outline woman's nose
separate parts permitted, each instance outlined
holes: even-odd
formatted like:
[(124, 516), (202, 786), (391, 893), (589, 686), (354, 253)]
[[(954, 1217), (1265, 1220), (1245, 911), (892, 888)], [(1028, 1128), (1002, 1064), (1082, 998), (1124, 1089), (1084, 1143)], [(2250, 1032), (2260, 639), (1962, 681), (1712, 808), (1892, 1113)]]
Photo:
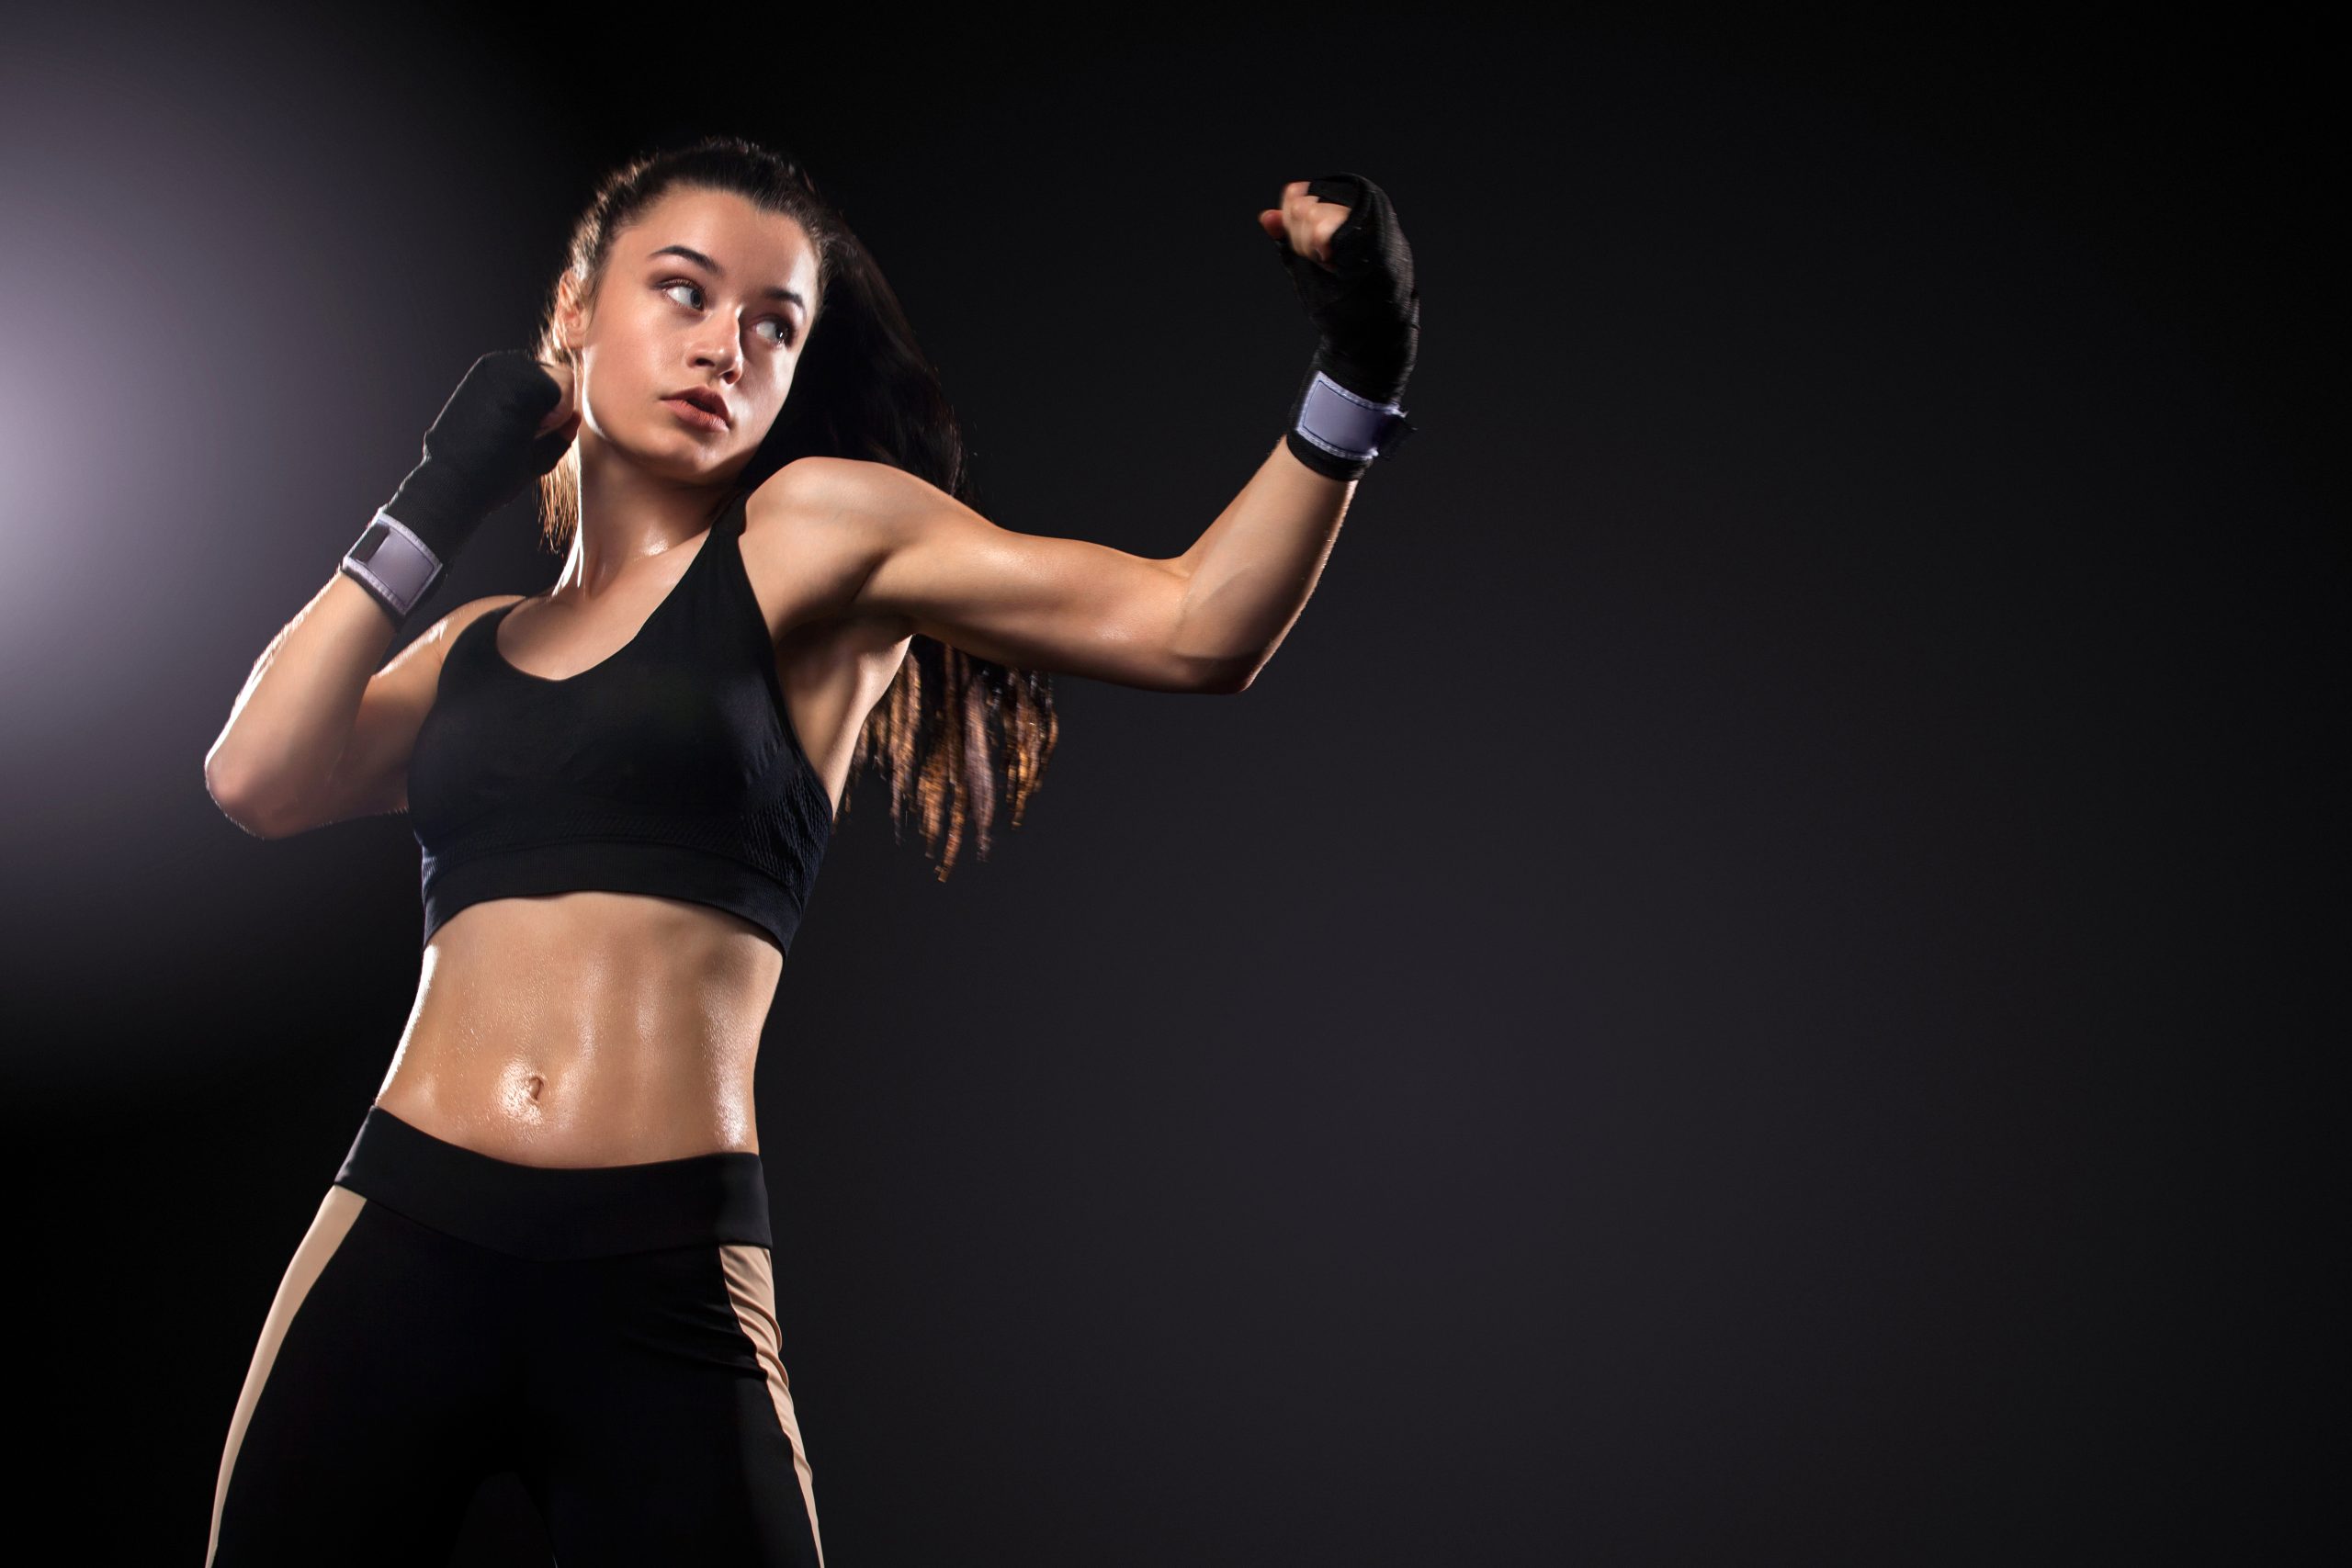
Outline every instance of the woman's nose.
[(695, 356), (698, 362), (725, 370), (730, 370), (740, 356), (740, 350), (732, 338), (712, 338), (696, 344)]

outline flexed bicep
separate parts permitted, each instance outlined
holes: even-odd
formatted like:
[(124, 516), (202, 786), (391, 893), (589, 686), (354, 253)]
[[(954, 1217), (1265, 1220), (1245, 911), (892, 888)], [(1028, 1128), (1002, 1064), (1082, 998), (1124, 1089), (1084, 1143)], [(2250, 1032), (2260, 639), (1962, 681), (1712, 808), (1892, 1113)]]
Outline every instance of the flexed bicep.
[(1001, 526), (919, 477), (888, 466), (843, 459), (812, 475), (828, 505), (854, 515), (874, 543), (853, 604), (859, 613), (903, 616), (915, 630), (974, 656), (1015, 668), (1080, 675), (1141, 688), (1187, 693), (1221, 690), (1232, 671), (1183, 656), (1178, 637), (1189, 579), (1180, 563), (1139, 556), (1084, 539), (1022, 533)]

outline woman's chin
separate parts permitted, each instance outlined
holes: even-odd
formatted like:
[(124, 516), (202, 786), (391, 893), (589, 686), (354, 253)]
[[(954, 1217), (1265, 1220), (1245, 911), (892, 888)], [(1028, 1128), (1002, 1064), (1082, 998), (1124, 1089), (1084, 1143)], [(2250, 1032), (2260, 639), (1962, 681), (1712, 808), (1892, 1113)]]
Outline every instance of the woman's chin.
[(677, 485), (708, 484), (741, 465), (745, 455), (737, 453), (715, 438), (695, 436), (693, 433), (682, 430), (662, 434), (645, 443), (614, 443), (614, 455), (651, 479)]

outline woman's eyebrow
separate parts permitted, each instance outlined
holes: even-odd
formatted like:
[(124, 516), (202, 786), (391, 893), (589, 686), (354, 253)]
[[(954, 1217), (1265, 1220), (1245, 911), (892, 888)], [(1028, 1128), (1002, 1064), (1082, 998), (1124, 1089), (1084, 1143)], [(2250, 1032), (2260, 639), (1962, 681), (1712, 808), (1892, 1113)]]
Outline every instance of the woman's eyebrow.
[[(725, 270), (710, 257), (686, 246), (674, 244), (663, 247), (650, 254), (646, 259), (650, 261), (662, 255), (674, 254), (692, 261), (723, 281), (726, 276)], [(786, 300), (800, 307), (805, 311), (808, 308), (805, 299), (797, 290), (772, 285), (763, 291), (764, 298)]]

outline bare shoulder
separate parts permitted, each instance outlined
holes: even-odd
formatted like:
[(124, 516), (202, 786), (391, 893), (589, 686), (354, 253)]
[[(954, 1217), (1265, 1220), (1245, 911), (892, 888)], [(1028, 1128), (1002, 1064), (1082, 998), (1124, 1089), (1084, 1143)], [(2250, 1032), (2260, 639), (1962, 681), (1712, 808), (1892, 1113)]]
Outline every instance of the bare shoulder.
[(477, 598), (455, 607), (435, 623), (431, 634), (452, 639), (482, 615), (520, 602), (528, 595), (514, 593), (501, 593)]
[(480, 597), (457, 606), (441, 617), (401, 652), (401, 659), (406, 660), (413, 655), (427, 661), (437, 671), (451, 643), (475, 620), (484, 614), (519, 602), (527, 595), (506, 593)]
[(748, 569), (777, 637), (811, 624), (851, 616), (860, 588), (888, 554), (918, 491), (940, 492), (919, 478), (887, 463), (812, 455), (787, 463), (746, 499), (743, 548)]
[(786, 464), (754, 491), (754, 505), (760, 496), (788, 498), (793, 504), (863, 512), (905, 499), (910, 487), (933, 490), (925, 480), (890, 463), (829, 456), (807, 456)]
[(809, 514), (836, 530), (863, 536), (869, 548), (888, 547), (944, 514), (979, 521), (977, 512), (924, 478), (890, 463), (842, 457), (810, 456), (789, 462), (755, 491), (751, 504), (772, 511)]

